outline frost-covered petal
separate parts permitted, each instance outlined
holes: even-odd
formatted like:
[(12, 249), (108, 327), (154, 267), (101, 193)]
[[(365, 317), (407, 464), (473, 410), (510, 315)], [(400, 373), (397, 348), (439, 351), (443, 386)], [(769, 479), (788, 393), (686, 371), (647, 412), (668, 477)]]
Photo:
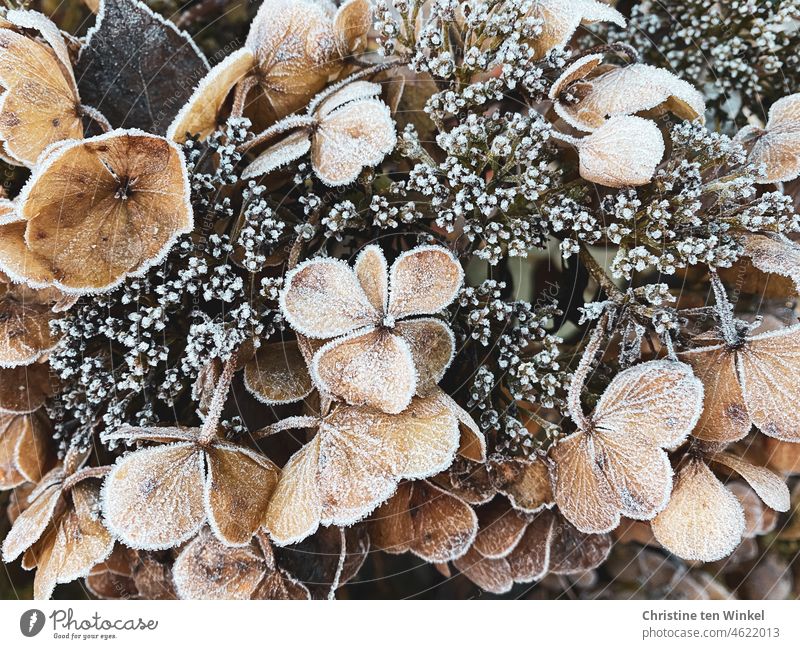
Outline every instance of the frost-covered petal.
[(473, 547), (478, 552), (485, 557), (493, 559), (498, 559), (507, 557), (517, 545), (525, 532), (528, 522), (526, 518), (511, 507), (505, 499), (496, 498), (489, 503), (480, 507), (477, 512), (479, 528)]
[(263, 557), (252, 544), (242, 547), (229, 547), (220, 542), (210, 531), (204, 529), (182, 550), (175, 561), (172, 571), (178, 597), (187, 600), (248, 600), (266, 574), (267, 567)]
[(379, 315), (369, 301), (352, 269), (344, 262), (333, 259), (312, 259), (301, 264), (286, 275), (284, 288), (280, 297), (281, 308), (290, 325), (301, 334), (314, 338), (330, 338), (348, 333), (357, 328), (375, 323)]
[(374, 547), (392, 554), (400, 554), (410, 550), (415, 540), (415, 531), (410, 504), (410, 499), (414, 484), (410, 482), (403, 482), (398, 488), (394, 495), (379, 507), (375, 511), (370, 518), (369, 525), (370, 539)]
[(137, 427), (124, 425), (118, 428), (101, 432), (101, 441), (106, 442), (119, 440), (129, 444), (136, 442), (150, 442), (167, 443), (176, 441), (197, 442), (200, 436), (200, 429), (196, 428), (162, 426), (144, 427)]
[(324, 117), (328, 115), (338, 108), (350, 102), (366, 99), (373, 99), (377, 98), (381, 95), (382, 89), (380, 84), (362, 80), (358, 80), (353, 82), (347, 83), (329, 94), (327, 91), (317, 96), (309, 105), (309, 112), (313, 112), (317, 117)]
[(649, 183), (663, 157), (665, 149), (663, 137), (657, 125), (649, 120), (633, 116), (620, 116), (611, 118), (590, 135), (577, 141), (580, 161), (580, 175), (585, 179), (607, 187), (617, 188), (642, 185)]
[(742, 507), (737, 499), (714, 475), (705, 463), (699, 460), (693, 460), (678, 473), (669, 505), (651, 523), (653, 532), (657, 540), (671, 552), (686, 560), (715, 561), (729, 555), (740, 542), (745, 528), (745, 520)]
[(532, 15), (542, 21), (542, 32), (533, 39), (532, 43), (537, 57), (542, 58), (554, 48), (566, 46), (580, 25), (598, 22), (612, 22), (623, 28), (626, 24), (625, 17), (615, 9), (607, 4), (597, 0), (535, 0), (532, 10)]
[(235, 51), (214, 67), (200, 82), (187, 103), (176, 116), (167, 131), (167, 138), (182, 143), (187, 139), (187, 135), (198, 135), (202, 141), (220, 124), (222, 108), (234, 86), (250, 73), (255, 62), (254, 54), (245, 47)]
[(766, 127), (762, 130), (745, 127), (737, 136), (737, 140), (755, 139), (748, 156), (748, 162), (758, 165), (764, 165), (766, 172), (759, 182), (766, 183), (786, 182), (795, 178), (800, 174), (800, 93), (781, 98), (771, 106)]
[[(45, 415), (41, 412), (24, 415), (0, 415), (0, 434), (4, 437), (8, 435), (16, 440), (13, 450), (13, 463), (24, 479), (31, 482), (39, 482), (52, 464), (48, 452), (48, 448), (52, 433), (51, 427)], [(14, 428), (15, 435), (9, 435), (9, 426)]]
[(311, 367), (312, 377), (322, 389), (354, 405), (367, 405), (389, 413), (399, 413), (407, 407), (416, 389), (417, 381), (413, 360), (409, 346), (403, 338), (383, 329), (370, 328), (330, 342), (320, 348), (314, 356)]
[(381, 248), (376, 245), (368, 245), (359, 253), (354, 266), (354, 270), (361, 286), (376, 312), (386, 313), (388, 298), (388, 268), (386, 259)]
[(270, 502), (264, 521), (264, 526), (275, 543), (282, 546), (292, 544), (302, 540), (314, 533), (319, 526), (322, 509), (318, 471), (320, 460), (320, 434), (294, 454), (282, 469), (281, 475)]
[(750, 257), (753, 266), (765, 273), (775, 273), (790, 278), (794, 283), (796, 290), (800, 293), (800, 246), (784, 235), (778, 234), (763, 235), (759, 234), (750, 234), (745, 237), (744, 255)]
[(103, 489), (103, 502), (104, 518), (111, 532), (128, 546), (139, 549), (164, 549), (173, 547), (191, 538), (205, 521), (204, 492), (204, 453), (193, 444), (181, 442), (132, 452), (120, 458), (106, 478)]
[(599, 128), (611, 117), (634, 114), (662, 107), (673, 112), (683, 119), (691, 120), (704, 116), (705, 102), (702, 94), (691, 84), (667, 70), (644, 64), (635, 63), (624, 67), (617, 67), (581, 82), (572, 90), (580, 98), (577, 103), (555, 103), (557, 113), (573, 127), (586, 131), (593, 131)]
[(416, 392), (423, 395), (429, 393), (439, 382), (443, 377), (455, 354), (455, 338), (449, 326), (441, 320), (433, 318), (418, 318), (410, 320), (398, 322), (393, 331), (404, 340), (408, 346), (412, 357), (417, 377)]
[(514, 584), (512, 572), (506, 559), (487, 559), (471, 548), (464, 556), (454, 560), (454, 565), (471, 581), (487, 592), (495, 594), (502, 594), (508, 592)]
[(610, 534), (583, 534), (562, 517), (558, 516), (554, 525), (550, 553), (550, 571), (556, 574), (572, 574), (581, 573), (595, 568), (604, 563), (610, 552), (613, 544)]
[(458, 454), (474, 462), (483, 463), (486, 458), (486, 441), (485, 436), (471, 415), (465, 410), (443, 390), (438, 388), (431, 391), (431, 395), (439, 399), (451, 412), (458, 419), (461, 436)]
[(507, 558), (514, 580), (520, 583), (529, 583), (543, 578), (550, 569), (550, 562), (551, 548), (554, 531), (557, 524), (557, 517), (548, 510), (538, 515), (526, 528), (524, 534), (517, 545)]
[(691, 365), (704, 387), (704, 402), (702, 414), (695, 429), (692, 434), (700, 439), (715, 442), (731, 442), (743, 438), (750, 430), (751, 424), (737, 376), (735, 354), (723, 345), (694, 349), (681, 354), (680, 358)]
[(311, 161), (313, 169), (321, 181), (330, 186), (346, 185), (354, 181), (364, 167), (378, 165), (388, 153), (394, 149), (396, 142), (395, 126), (388, 107), (380, 100), (366, 99), (349, 103), (337, 109), (322, 119), (312, 139)]
[(269, 173), (299, 159), (311, 150), (311, 141), (309, 133), (302, 129), (290, 134), (258, 155), (245, 169), (242, 173), (242, 179), (255, 178)]
[(33, 412), (43, 405), (52, 391), (50, 380), (49, 365), (42, 363), (35, 363), (28, 366), (20, 366), (12, 368), (0, 368), (0, 413), (29, 413)]
[(270, 343), (261, 346), (254, 357), (244, 367), (244, 383), (247, 390), (261, 402), (270, 405), (292, 403), (307, 397), (313, 389), (313, 384), (297, 341), (291, 341)]
[(0, 366), (7, 367), (31, 364), (55, 346), (58, 338), (51, 329), (51, 322), (59, 317), (52, 308), (59, 298), (61, 294), (55, 289), (36, 290), (21, 284), (0, 284)]
[(789, 327), (771, 331), (748, 338), (746, 342), (736, 353), (738, 370), (747, 411), (754, 425), (764, 434), (787, 441), (800, 442), (800, 419), (797, 415), (797, 405), (800, 401), (800, 324)]
[(713, 461), (723, 464), (733, 470), (745, 479), (767, 506), (777, 511), (784, 512), (790, 509), (790, 493), (784, 480), (768, 469), (753, 464), (730, 453), (719, 453), (712, 456)]
[(346, 0), (338, 9), (334, 18), (334, 30), (340, 45), (340, 51), (346, 54), (354, 50), (360, 40), (364, 39), (372, 25), (372, 6), (370, 0)]
[(59, 501), (64, 505), (60, 483), (48, 487), (17, 517), (11, 529), (4, 540), (2, 549), (4, 562), (8, 563), (13, 561), (28, 548), (38, 541), (51, 521)]
[(417, 315), (434, 314), (451, 304), (462, 286), (464, 274), (461, 265), (452, 253), (444, 247), (434, 245), (417, 247), (403, 253), (393, 263), (389, 274), (390, 294), (388, 311), (393, 318), (400, 318)]
[(279, 471), (269, 460), (247, 449), (229, 444), (220, 443), (206, 450), (206, 459), (208, 466), (205, 497), (209, 524), (214, 533), (224, 544), (241, 546), (249, 542), (265, 517), (269, 502), (278, 480)]
[(413, 527), (413, 539), (410, 545), (413, 553), (431, 563), (444, 562), (456, 559), (465, 554), (476, 537), (478, 522), (474, 511), (464, 501), (428, 482), (420, 481), (414, 483), (409, 502), (410, 511)]
[(554, 503), (549, 470), (544, 460), (538, 457), (531, 458), (512, 458), (498, 461), (492, 460), (488, 463), (488, 470), (492, 483), (499, 492), (507, 496), (514, 509), (528, 513), (535, 513), (546, 507), (550, 507)]
[(549, 98), (554, 101), (558, 100), (560, 94), (567, 89), (572, 82), (586, 78), (590, 72), (599, 66), (603, 60), (603, 54), (590, 54), (579, 58), (564, 68), (559, 77), (554, 81), (548, 94)]
[(701, 381), (695, 378), (688, 364), (666, 360), (657, 360), (639, 364), (616, 375), (603, 393), (592, 417), (593, 425), (611, 434), (617, 433), (622, 437), (637, 435), (656, 446), (667, 447), (675, 446), (684, 441), (697, 422), (702, 408), (703, 387)]

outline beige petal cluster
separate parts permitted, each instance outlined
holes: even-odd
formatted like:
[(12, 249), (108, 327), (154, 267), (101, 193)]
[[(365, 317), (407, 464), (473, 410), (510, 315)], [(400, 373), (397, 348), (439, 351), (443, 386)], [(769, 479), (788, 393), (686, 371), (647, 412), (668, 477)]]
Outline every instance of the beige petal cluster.
[(603, 22), (610, 22), (624, 28), (626, 24), (624, 16), (608, 4), (599, 0), (534, 0), (531, 15), (542, 20), (542, 32), (534, 38), (531, 43), (536, 53), (537, 57), (541, 58), (557, 47), (565, 47), (581, 25)]
[(27, 482), (38, 483), (52, 466), (49, 450), (49, 440), (52, 433), (50, 422), (42, 411), (30, 414), (0, 414), (0, 489), (10, 489)]
[(426, 316), (440, 311), (453, 301), (463, 281), (463, 270), (451, 252), (441, 246), (420, 246), (401, 254), (387, 271), (386, 260), (379, 246), (369, 245), (360, 253), (353, 268), (342, 261), (328, 258), (308, 260), (287, 274), (280, 300), (282, 310), (289, 324), (301, 335), (318, 339), (333, 339), (322, 346), (313, 356), (310, 373), (320, 389), (353, 405), (366, 405), (391, 413), (399, 413), (407, 407), (414, 395), (430, 392), (442, 377), (454, 354), (454, 337), (448, 325), (440, 319)]
[(179, 554), (173, 567), (173, 576), (178, 596), (182, 599), (197, 600), (305, 600), (311, 598), (307, 588), (285, 570), (277, 566), (272, 548), (268, 540), (260, 534), (257, 541), (242, 547), (229, 547), (222, 543), (205, 527)]
[(262, 152), (243, 172), (242, 179), (261, 176), (288, 164), (310, 152), (311, 164), (318, 178), (328, 186), (341, 186), (353, 182), (364, 167), (377, 165), (396, 145), (395, 126), (388, 106), (378, 99), (382, 89), (379, 84), (363, 81), (355, 81), (342, 87), (323, 100), (309, 105), (309, 118), (303, 121), (291, 117), (273, 127), (276, 132), (292, 131), (288, 135)]
[(580, 423), (578, 431), (558, 442), (551, 453), (554, 464), (554, 496), (561, 512), (578, 530), (588, 533), (606, 532), (618, 527), (621, 515), (638, 520), (649, 520), (666, 507), (672, 487), (672, 468), (664, 448), (674, 447), (684, 441), (697, 422), (702, 409), (703, 387), (686, 364), (666, 359), (639, 364), (618, 374), (603, 393), (592, 416)]
[(800, 93), (781, 98), (772, 105), (769, 111), (767, 125), (762, 129), (752, 126), (746, 126), (737, 135), (735, 139), (750, 147), (748, 162), (764, 167), (764, 174), (759, 181), (763, 183), (773, 183), (790, 181), (800, 176)]
[(232, 113), (249, 117), (257, 130), (261, 130), (305, 106), (313, 96), (323, 89), (330, 78), (340, 74), (347, 62), (347, 56), (359, 50), (372, 23), (370, 0), (347, 0), (334, 13), (327, 4), (310, 0), (264, 0), (253, 22), (244, 47), (234, 52), (211, 70), (198, 86), (188, 103), (178, 114), (168, 130), (167, 137), (182, 142), (189, 135), (199, 135), (203, 139), (221, 123), (231, 95), (234, 107)]
[(22, 566), (27, 569), (37, 569), (34, 581), (34, 596), (38, 599), (49, 599), (56, 584), (69, 582), (88, 575), (92, 567), (106, 559), (112, 552), (114, 540), (100, 518), (100, 487), (89, 474), (81, 474), (79, 457), (73, 452), (68, 452), (63, 466), (59, 465), (44, 476), (28, 498), (28, 505), (16, 519), (3, 544), (3, 561), (10, 562), (23, 555)]
[[(696, 457), (689, 460), (677, 475), (672, 495), (667, 507), (652, 520), (652, 529), (655, 537), (664, 547), (685, 560), (716, 561), (730, 554), (740, 543), (747, 530), (745, 511), (738, 497), (716, 477), (704, 459)], [(788, 511), (790, 504), (789, 491), (782, 479), (767, 469), (753, 465), (732, 454), (720, 453), (707, 458), (736, 472), (743, 477), (768, 507), (778, 511)]]
[(800, 397), (800, 324), (752, 336), (745, 336), (738, 345), (718, 344), (697, 348), (681, 354), (680, 358), (692, 366), (705, 388), (704, 410), (693, 436), (713, 442), (730, 442), (743, 438), (754, 424), (764, 434), (780, 440), (800, 442), (800, 420), (796, 412)]
[(419, 479), (433, 475), (449, 466), (459, 446), (459, 422), (450, 409), (433, 397), (416, 397), (402, 413), (391, 415), (373, 409), (339, 404), (323, 417), (294, 417), (274, 425), (274, 431), (290, 428), (311, 428), (315, 430), (314, 438), (293, 455), (283, 468), (280, 480), (270, 503), (264, 525), (275, 543), (285, 545), (298, 542), (314, 533), (320, 525), (348, 526), (362, 519), (393, 494), (402, 479)]
[(39, 288), (52, 286), (71, 294), (97, 293), (112, 288), (128, 276), (142, 273), (164, 256), (178, 235), (191, 231), (193, 222), (186, 165), (181, 150), (171, 141), (136, 130), (115, 130), (93, 138), (54, 145), (42, 158), (16, 202), (19, 220), (0, 226), (0, 267), (13, 279)]
[[(81, 104), (67, 48), (58, 28), (46, 16), (34, 11), (10, 10), (0, 23), (0, 137), (6, 159), (11, 163), (33, 167), (41, 153), (49, 146), (59, 141), (83, 137)], [(23, 30), (32, 30), (39, 33), (44, 42), (27, 35)]]

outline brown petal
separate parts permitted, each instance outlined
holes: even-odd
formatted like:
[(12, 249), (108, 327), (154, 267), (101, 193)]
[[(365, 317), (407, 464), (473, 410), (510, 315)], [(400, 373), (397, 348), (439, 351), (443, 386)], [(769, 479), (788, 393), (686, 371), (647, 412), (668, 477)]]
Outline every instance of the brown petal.
[(65, 505), (62, 499), (60, 483), (50, 486), (42, 493), (18, 516), (3, 543), (3, 560), (7, 563), (14, 561), (20, 554), (40, 539), (51, 520), (61, 499), (61, 506)]
[(543, 578), (549, 570), (551, 561), (550, 557), (554, 531), (557, 524), (556, 516), (552, 512), (546, 511), (540, 514), (528, 525), (522, 538), (514, 550), (507, 559), (515, 581), (522, 583), (529, 583)]
[(22, 220), (0, 224), (0, 269), (16, 281), (30, 283), (31, 285), (44, 286), (53, 282), (55, 277), (48, 261), (29, 249), (25, 241), (25, 234), (27, 227), (27, 221)]
[(455, 298), (462, 285), (464, 275), (462, 267), (450, 251), (440, 246), (419, 246), (401, 254), (392, 265), (389, 275), (390, 291), (389, 312), (395, 319), (416, 315), (433, 314), (447, 307)]
[(235, 51), (214, 67), (200, 82), (187, 103), (176, 116), (167, 131), (167, 138), (182, 143), (187, 139), (187, 135), (198, 135), (202, 141), (220, 124), (222, 108), (233, 87), (243, 79), (251, 70), (255, 62), (255, 57), (248, 49), (244, 48)]
[(28, 366), (22, 366), (8, 369), (0, 368), (0, 412), (7, 413), (31, 413), (43, 405), (51, 392), (49, 366), (41, 363)]
[(474, 511), (460, 499), (428, 482), (420, 481), (414, 483), (409, 504), (411, 511), (414, 533), (411, 549), (413, 553), (430, 563), (438, 563), (456, 559), (466, 553), (476, 536), (478, 521)]
[(504, 460), (491, 460), (488, 465), (489, 474), (492, 482), (499, 491), (508, 497), (513, 507), (518, 510), (529, 513), (535, 513), (546, 507), (550, 507), (554, 503), (551, 481), (548, 467), (543, 459), (535, 457), (531, 459), (515, 458)]
[(789, 278), (794, 282), (795, 288), (800, 293), (800, 245), (783, 235), (768, 235), (750, 234), (745, 237), (744, 254), (751, 258), (753, 266), (765, 273), (776, 273)]
[(414, 541), (415, 531), (410, 508), (410, 500), (412, 489), (412, 483), (406, 482), (400, 485), (396, 493), (383, 504), (375, 510), (370, 519), (370, 538), (375, 547), (391, 554), (402, 554), (410, 549)]
[(372, 6), (369, 0), (346, 0), (339, 8), (334, 18), (334, 30), (340, 43), (340, 50), (343, 54), (348, 54), (355, 49), (359, 41), (365, 38), (372, 25)]
[(0, 367), (12, 367), (20, 365), (29, 365), (38, 359), (55, 345), (57, 338), (51, 331), (50, 322), (59, 316), (52, 311), (51, 291), (38, 291), (22, 285), (7, 285), (0, 288), (0, 353)]
[(312, 259), (301, 264), (286, 275), (285, 286), (280, 299), (282, 310), (292, 328), (305, 336), (316, 338), (330, 338), (348, 333), (356, 328), (374, 324), (379, 316), (372, 306), (360, 285), (355, 274), (345, 262), (332, 259)]
[(550, 554), (550, 570), (556, 574), (578, 574), (598, 567), (605, 562), (612, 548), (612, 540), (609, 534), (585, 534), (579, 531), (566, 520), (559, 516), (554, 526)]
[(241, 176), (244, 180), (264, 175), (283, 167), (297, 160), (309, 152), (311, 145), (310, 135), (304, 128), (290, 134), (265, 150), (246, 167)]
[(352, 102), (337, 109), (322, 119), (312, 139), (311, 164), (320, 181), (330, 186), (340, 186), (349, 184), (354, 181), (364, 167), (377, 165), (396, 145), (395, 126), (387, 106), (379, 100), (367, 99)]
[(243, 545), (249, 542), (263, 520), (271, 497), (278, 481), (279, 470), (268, 459), (246, 448), (221, 442), (206, 451), (208, 466), (206, 489), (207, 512), (209, 525), (220, 540), (229, 545)]
[(105, 481), (103, 492), (104, 520), (114, 535), (130, 547), (141, 549), (166, 549), (181, 544), (195, 534), (206, 518), (204, 503), (204, 453), (193, 444), (181, 442), (132, 452), (119, 459)]
[(261, 346), (254, 357), (244, 367), (244, 383), (247, 390), (261, 402), (270, 405), (293, 403), (307, 397), (314, 388), (305, 362), (296, 341), (270, 343)]
[(367, 329), (327, 343), (315, 354), (310, 370), (315, 381), (323, 390), (354, 405), (368, 405), (388, 413), (399, 413), (407, 407), (416, 389), (416, 374), (412, 357), (408, 344), (401, 337), (383, 329)]
[(532, 10), (532, 15), (542, 21), (542, 32), (532, 39), (537, 58), (544, 58), (553, 48), (566, 46), (580, 25), (589, 23), (602, 22), (612, 22), (623, 28), (626, 24), (625, 18), (614, 8), (597, 0), (536, 0)]
[(77, 108), (79, 102), (73, 78), (65, 78), (63, 68), (53, 50), (27, 37), (3, 28), (0, 32), (0, 85), (5, 91), (0, 101), (0, 137), (8, 154), (31, 168), (41, 153), (51, 144), (68, 139), (80, 139), (84, 134)]
[(173, 577), (179, 599), (200, 600), (248, 600), (266, 575), (267, 566), (261, 553), (251, 544), (241, 547), (232, 548), (222, 544), (210, 531), (202, 530), (179, 554), (173, 567)]
[(703, 388), (701, 382), (693, 376), (691, 368), (687, 364), (666, 360), (643, 362), (618, 374), (604, 392), (595, 410), (593, 421), (596, 427), (623, 435), (637, 435), (647, 442), (660, 447), (672, 447), (681, 443), (689, 434), (698, 420), (702, 407)]
[(783, 473), (794, 474), (800, 473), (800, 445), (796, 443), (783, 441), (768, 437), (763, 437), (763, 442), (764, 451), (768, 464), (776, 470)]
[(147, 427), (136, 427), (123, 424), (121, 427), (101, 433), (101, 441), (106, 442), (119, 440), (128, 444), (136, 442), (147, 442), (168, 443), (177, 441), (198, 442), (200, 435), (200, 428), (159, 426)]
[(731, 442), (743, 438), (750, 430), (751, 424), (737, 376), (735, 362), (735, 355), (724, 346), (714, 346), (692, 350), (681, 354), (681, 358), (692, 366), (704, 386), (704, 404), (702, 414), (693, 435), (701, 439), (714, 442)]
[(777, 515), (775, 511), (767, 507), (753, 489), (744, 482), (732, 481), (725, 485), (737, 498), (742, 506), (745, 517), (745, 525), (744, 538), (752, 538), (765, 534), (774, 529), (777, 522)]
[(467, 459), (482, 464), (486, 458), (486, 438), (470, 414), (466, 411), (444, 391), (437, 388), (430, 395), (439, 399), (451, 412), (458, 419), (461, 435), (458, 454)]
[(496, 594), (502, 594), (508, 592), (513, 586), (513, 575), (506, 559), (487, 559), (471, 548), (464, 556), (454, 560), (454, 565), (471, 581), (484, 590)]
[(403, 338), (409, 347), (417, 374), (417, 393), (423, 395), (429, 393), (439, 382), (443, 377), (455, 354), (455, 338), (449, 326), (439, 319), (433, 318), (417, 318), (397, 323), (394, 329), (395, 333)]
[(596, 443), (592, 436), (579, 432), (560, 441), (552, 450), (552, 458), (555, 462), (553, 487), (555, 500), (565, 518), (580, 530), (589, 533), (604, 532), (614, 529), (619, 523), (620, 512), (615, 505), (618, 499), (605, 479), (594, 470), (596, 450)]
[(800, 324), (782, 329), (771, 331), (748, 338), (745, 344), (737, 352), (737, 363), (745, 403), (752, 422), (763, 434), (787, 441), (800, 442), (800, 419), (797, 415), (797, 405), (800, 401)]
[(368, 245), (359, 253), (354, 266), (355, 273), (364, 292), (377, 313), (383, 313), (387, 310), (388, 294), (388, 268), (386, 259), (380, 247), (376, 245)]
[(766, 468), (754, 465), (741, 458), (729, 453), (719, 453), (712, 456), (712, 460), (728, 467), (740, 475), (751, 486), (766, 505), (777, 511), (784, 512), (790, 509), (790, 496), (788, 488), (784, 480)]
[(634, 116), (618, 116), (610, 119), (588, 136), (576, 141), (580, 160), (580, 176), (587, 180), (610, 188), (644, 185), (649, 183), (663, 157), (665, 149), (662, 135), (655, 122)]
[(714, 561), (729, 555), (740, 542), (745, 528), (745, 519), (741, 505), (734, 495), (721, 484), (703, 461), (695, 460), (688, 464), (678, 474), (669, 504), (651, 523), (655, 537), (664, 547), (680, 557), (689, 560)]
[(496, 498), (489, 503), (478, 508), (479, 530), (472, 548), (485, 557), (492, 559), (500, 559), (508, 556), (520, 541), (527, 527), (527, 519), (510, 507), (507, 501), (501, 498)]
[(142, 273), (165, 254), (178, 236), (191, 230), (193, 222), (189, 198), (189, 184), (182, 152), (176, 145), (162, 138), (135, 131), (117, 130), (89, 139), (63, 144), (43, 159), (19, 196), (20, 212), (28, 221), (25, 237), (29, 249), (48, 264), (55, 278), (54, 284), (66, 292), (89, 293), (106, 290), (118, 284), (128, 275)]
[[(49, 423), (44, 413), (34, 413), (30, 415), (0, 415), (0, 427), (3, 431), (0, 435), (16, 436), (16, 444), (14, 450), (14, 466), (27, 481), (38, 482), (53, 464), (48, 453), (48, 449), (51, 432)], [(9, 430), (12, 426), (15, 430)]]
[(295, 543), (314, 533), (319, 525), (322, 511), (322, 503), (319, 491), (318, 469), (320, 460), (320, 438), (319, 433), (315, 438), (292, 456), (283, 468), (279, 481), (269, 505), (264, 521), (264, 525), (274, 542), (279, 545), (287, 545)]
[[(787, 182), (797, 177), (800, 172), (800, 105), (799, 94), (794, 94), (776, 101), (770, 109), (766, 129), (759, 134), (748, 156), (748, 163), (765, 166), (766, 172), (760, 182), (765, 183)], [(737, 139), (742, 135), (741, 131)]]

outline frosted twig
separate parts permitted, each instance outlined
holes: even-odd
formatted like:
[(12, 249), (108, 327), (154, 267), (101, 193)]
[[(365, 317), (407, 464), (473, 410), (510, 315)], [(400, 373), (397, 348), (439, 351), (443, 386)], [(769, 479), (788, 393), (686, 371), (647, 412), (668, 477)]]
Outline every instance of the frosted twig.
[(605, 312), (599, 320), (591, 335), (568, 389), (567, 404), (570, 416), (581, 431), (588, 427), (588, 421), (581, 407), (581, 392), (595, 357), (605, 336), (609, 316)]
[(714, 292), (717, 307), (716, 310), (719, 317), (721, 331), (725, 342), (729, 345), (736, 345), (739, 341), (739, 336), (733, 318), (733, 307), (728, 298), (725, 288), (716, 272), (712, 271), (710, 274), (712, 287)]
[(200, 445), (207, 445), (215, 437), (221, 414), (230, 389), (232, 378), (236, 368), (237, 358), (235, 352), (225, 363), (220, 377), (214, 392), (198, 441)]

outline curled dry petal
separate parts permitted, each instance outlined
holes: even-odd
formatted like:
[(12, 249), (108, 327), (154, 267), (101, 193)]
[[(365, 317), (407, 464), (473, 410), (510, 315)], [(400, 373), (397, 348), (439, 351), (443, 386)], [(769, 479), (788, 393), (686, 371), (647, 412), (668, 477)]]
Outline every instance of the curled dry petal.
[(507, 557), (517, 545), (525, 532), (528, 522), (525, 517), (509, 506), (506, 500), (501, 498), (496, 498), (489, 503), (480, 507), (477, 512), (479, 525), (479, 530), (472, 547), (483, 556), (492, 559), (498, 559)]
[(513, 507), (520, 511), (528, 513), (536, 513), (546, 507), (551, 507), (554, 502), (549, 469), (544, 460), (538, 457), (531, 458), (515, 458), (503, 460), (490, 460), (487, 466), (491, 480), (496, 489), (508, 497)]
[(274, 171), (285, 166), (307, 154), (311, 148), (311, 138), (305, 130), (299, 130), (288, 135), (262, 152), (242, 173), (242, 179), (256, 178)]
[(743, 482), (733, 481), (725, 485), (735, 495), (741, 504), (745, 515), (745, 525), (744, 538), (752, 538), (769, 533), (775, 527), (778, 518), (774, 509), (768, 508), (752, 488)]
[(51, 433), (49, 423), (43, 414), (35, 413), (19, 415), (0, 414), (0, 489), (9, 489), (26, 482), (39, 482), (52, 464), (48, 451), (48, 444)]
[(461, 437), (458, 454), (467, 459), (477, 463), (483, 463), (486, 459), (486, 441), (485, 436), (471, 415), (444, 391), (439, 388), (431, 392), (431, 396), (436, 398), (449, 409), (458, 420), (461, 433)]
[(487, 592), (495, 594), (502, 594), (507, 592), (513, 587), (514, 581), (511, 569), (506, 559), (489, 559), (484, 557), (475, 550), (471, 548), (465, 555), (455, 560), (454, 565), (471, 581)]
[(649, 120), (634, 116), (618, 116), (610, 119), (588, 136), (576, 141), (580, 160), (580, 175), (585, 179), (607, 187), (616, 188), (643, 185), (649, 183), (663, 157), (665, 149), (664, 142), (661, 132), (655, 123)]
[[(671, 111), (681, 118), (691, 120), (702, 117), (705, 111), (705, 103), (702, 94), (693, 86), (667, 70), (643, 64), (634, 64), (623, 67), (616, 67), (580, 81), (576, 77), (579, 71), (588, 72), (595, 67), (596, 57), (590, 56), (575, 62), (554, 85), (550, 97), (556, 101), (555, 106), (557, 114), (575, 128), (585, 131), (594, 131), (604, 125), (608, 119), (616, 116), (631, 115), (660, 108)], [(563, 92), (571, 81), (568, 92), (577, 98), (577, 103), (558, 102), (558, 93)]]
[(782, 512), (788, 511), (790, 507), (790, 496), (788, 488), (784, 480), (766, 468), (754, 465), (739, 457), (729, 453), (719, 453), (712, 456), (713, 461), (723, 464), (737, 473), (748, 483), (769, 508)]
[(19, 197), (20, 213), (27, 222), (24, 237), (27, 250), (5, 249), (0, 262), (12, 278), (29, 281), (32, 285), (53, 285), (72, 293), (91, 293), (110, 289), (129, 275), (141, 274), (167, 252), (177, 236), (191, 230), (192, 220), (187, 173), (182, 152), (173, 144), (162, 138), (134, 130), (116, 130), (97, 137), (53, 147), (41, 162)]
[(740, 542), (745, 528), (745, 520), (742, 506), (734, 495), (722, 485), (703, 461), (694, 459), (679, 472), (669, 504), (652, 522), (653, 533), (658, 541), (666, 548), (680, 557), (689, 560), (714, 561), (729, 555)]
[(365, 517), (394, 492), (399, 481), (404, 478), (423, 478), (437, 473), (450, 464), (458, 446), (459, 434), (457, 421), (450, 411), (433, 398), (416, 398), (406, 410), (397, 415), (389, 415), (375, 410), (349, 406), (339, 406), (319, 424), (316, 436), (305, 446), (292, 456), (284, 468), (267, 513), (265, 526), (276, 543), (282, 545), (294, 543), (312, 534), (319, 525), (349, 525)]
[[(40, 43), (29, 37), (3, 27), (0, 31), (0, 84), (4, 91), (0, 100), (0, 137), (8, 157), (31, 168), (42, 152), (50, 145), (59, 141), (84, 137), (79, 108), (80, 101), (69, 61), (63, 61), (65, 47), (60, 35), (51, 41), (57, 49)], [(44, 28), (52, 35), (52, 30), (59, 31), (53, 26)], [(41, 15), (43, 26), (50, 22)]]
[(253, 359), (247, 362), (244, 369), (244, 382), (246, 389), (260, 401), (268, 405), (289, 404), (303, 399), (311, 393), (313, 386), (306, 364), (296, 341), (288, 341), (265, 344), (260, 347)]
[(794, 94), (782, 98), (773, 104), (770, 109), (766, 126), (763, 130), (745, 126), (735, 139), (745, 142), (755, 140), (748, 156), (748, 162), (764, 166), (765, 173), (759, 182), (766, 183), (786, 182), (800, 176), (800, 94)]
[(542, 32), (532, 40), (532, 45), (538, 58), (545, 57), (553, 48), (566, 46), (580, 25), (601, 22), (612, 22), (623, 28), (626, 24), (625, 17), (615, 9), (607, 4), (598, 0), (535, 0), (531, 14), (542, 21)]
[(555, 500), (564, 516), (579, 530), (586, 533), (603, 533), (616, 528), (622, 515), (639, 520), (649, 520), (666, 506), (670, 494), (672, 471), (668, 458), (662, 448), (676, 445), (686, 438), (698, 420), (702, 404), (703, 387), (686, 364), (665, 360), (642, 363), (618, 374), (602, 395), (586, 431), (581, 430), (560, 441), (553, 449)]
[(796, 290), (800, 293), (800, 246), (784, 235), (778, 234), (763, 235), (759, 234), (746, 235), (743, 254), (751, 259), (753, 266), (765, 273), (776, 273), (789, 278), (794, 282)]
[(3, 561), (7, 563), (14, 561), (17, 557), (39, 540), (54, 516), (57, 506), (64, 506), (61, 485), (57, 483), (50, 486), (43, 490), (16, 519), (12, 528), (7, 535), (2, 545)]
[(549, 570), (551, 561), (550, 557), (554, 531), (557, 524), (557, 517), (548, 511), (539, 515), (525, 528), (524, 533), (519, 542), (507, 558), (514, 580), (520, 583), (529, 583), (543, 578)]

